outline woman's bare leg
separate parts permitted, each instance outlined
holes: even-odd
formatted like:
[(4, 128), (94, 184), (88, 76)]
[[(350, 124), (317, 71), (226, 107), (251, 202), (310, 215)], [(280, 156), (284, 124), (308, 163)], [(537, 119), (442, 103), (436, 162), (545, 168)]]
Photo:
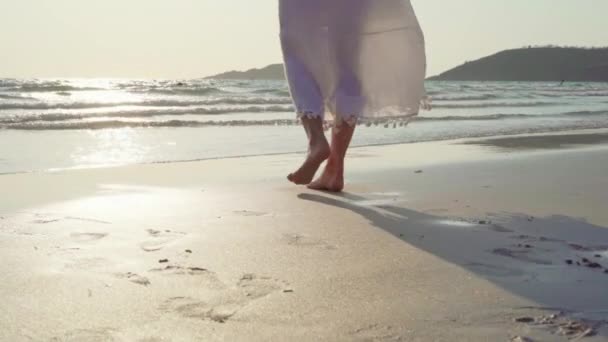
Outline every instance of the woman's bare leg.
[(307, 187), (311, 189), (316, 190), (321, 190), (335, 192), (341, 192), (344, 187), (344, 160), (355, 130), (355, 125), (351, 126), (343, 122), (340, 127), (332, 129), (331, 152), (326, 166), (321, 176)]
[(320, 166), (330, 155), (330, 148), (324, 133), (322, 118), (307, 118), (302, 118), (302, 123), (309, 140), (308, 155), (302, 166), (295, 172), (287, 176), (289, 181), (299, 185), (309, 184), (311, 182)]

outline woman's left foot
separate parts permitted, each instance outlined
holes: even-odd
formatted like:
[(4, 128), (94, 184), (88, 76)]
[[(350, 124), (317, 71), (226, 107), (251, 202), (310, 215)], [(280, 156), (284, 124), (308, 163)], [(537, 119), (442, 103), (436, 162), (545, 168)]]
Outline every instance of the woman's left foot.
[(314, 176), (321, 165), (330, 155), (330, 150), (329, 145), (325, 139), (324, 139), (309, 148), (310, 150), (306, 159), (302, 166), (295, 172), (287, 176), (287, 179), (291, 182), (298, 185), (307, 185), (313, 180)]

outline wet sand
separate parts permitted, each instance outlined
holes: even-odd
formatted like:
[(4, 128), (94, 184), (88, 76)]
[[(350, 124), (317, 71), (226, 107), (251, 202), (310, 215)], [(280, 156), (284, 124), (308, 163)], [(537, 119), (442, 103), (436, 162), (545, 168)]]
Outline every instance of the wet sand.
[(465, 144), (478, 145), (503, 148), (508, 149), (561, 149), (570, 147), (585, 146), (589, 146), (601, 144), (608, 144), (608, 133), (602, 130), (595, 133), (584, 132), (567, 132), (559, 134), (542, 134), (523, 136), (516, 136), (493, 138), (466, 141)]
[[(558, 149), (517, 148), (488, 140), (465, 145), (462, 141), (354, 148), (348, 161), (347, 192), (342, 194), (321, 193), (290, 185), (284, 179), (302, 156), (286, 155), (0, 176), (0, 271), (4, 276), (0, 288), (0, 341), (312, 341), (524, 341), (566, 341), (579, 338), (588, 341), (605, 341), (608, 337), (608, 210), (608, 146), (597, 143), (574, 147), (562, 143), (562, 138), (544, 137), (563, 147)], [(536, 148), (538, 137), (516, 139)], [(605, 134), (601, 132), (574, 132), (580, 134)]]

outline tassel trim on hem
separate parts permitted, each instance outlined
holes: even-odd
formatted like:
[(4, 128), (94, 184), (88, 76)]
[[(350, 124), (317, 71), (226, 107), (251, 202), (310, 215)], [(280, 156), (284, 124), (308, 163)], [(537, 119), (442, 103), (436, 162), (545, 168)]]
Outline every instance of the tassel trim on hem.
[[(358, 126), (364, 126), (368, 127), (377, 126), (383, 126), (386, 128), (406, 127), (419, 113), (418, 111), (403, 115), (387, 115), (385, 116), (379, 115), (375, 117), (360, 117), (354, 114), (348, 115), (339, 115), (331, 120), (323, 120), (323, 125), (325, 129), (338, 128), (345, 123), (351, 127)], [(297, 122), (301, 122), (302, 118), (311, 119), (319, 119), (324, 118), (324, 113), (317, 111), (305, 111), (307, 110), (297, 112)], [(419, 109), (428, 111), (432, 110), (431, 100), (428, 96), (424, 96), (420, 101)]]

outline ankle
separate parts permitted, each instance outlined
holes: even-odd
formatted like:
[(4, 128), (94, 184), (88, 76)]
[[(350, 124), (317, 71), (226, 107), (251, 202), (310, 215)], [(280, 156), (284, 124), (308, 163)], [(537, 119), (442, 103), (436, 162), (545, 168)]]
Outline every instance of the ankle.
[(327, 162), (326, 168), (330, 170), (338, 170), (344, 167), (344, 160), (338, 156), (334, 155), (335, 154), (330, 154), (330, 155)]
[(309, 148), (312, 150), (322, 149), (325, 150), (329, 150), (329, 146), (328, 142), (324, 139), (311, 139), (311, 141), (309, 143)]

